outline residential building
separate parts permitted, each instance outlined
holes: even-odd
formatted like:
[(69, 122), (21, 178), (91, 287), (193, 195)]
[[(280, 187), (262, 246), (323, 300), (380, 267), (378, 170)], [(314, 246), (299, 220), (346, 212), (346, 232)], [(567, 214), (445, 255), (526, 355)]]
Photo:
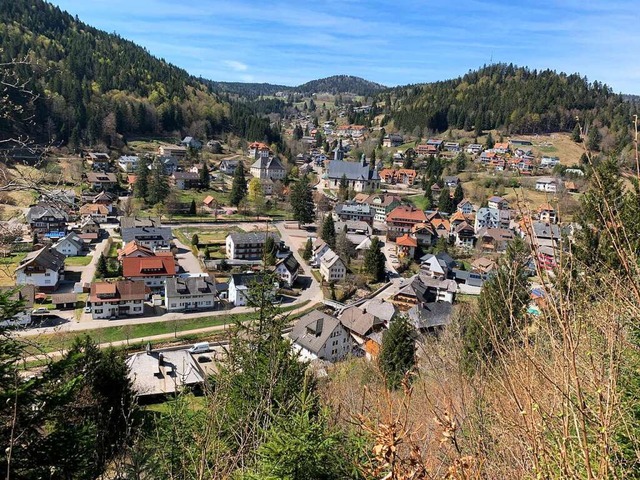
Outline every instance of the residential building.
[(269, 146), (263, 143), (259, 142), (254, 142), (249, 145), (248, 152), (248, 157), (255, 159), (265, 158), (269, 158), (271, 156), (271, 152)]
[(322, 257), (326, 252), (331, 249), (325, 241), (317, 237), (313, 246), (313, 253), (311, 263), (312, 266), (320, 267), (320, 261)]
[(493, 208), (484, 207), (479, 209), (476, 215), (474, 228), (476, 232), (483, 228), (509, 228), (511, 218), (509, 210), (500, 210)]
[(392, 298), (394, 303), (402, 310), (407, 310), (413, 306), (421, 303), (440, 302), (444, 302), (453, 303), (454, 298), (457, 290), (457, 285), (454, 280), (444, 279), (436, 279), (420, 272), (409, 279), (404, 287), (399, 290)]
[(419, 332), (424, 334), (429, 333), (436, 333), (451, 322), (452, 312), (452, 304), (447, 302), (421, 302), (408, 310), (407, 315), (410, 324)]
[(363, 155), (363, 157), (360, 162), (350, 162), (342, 160), (332, 160), (328, 165), (325, 180), (326, 187), (332, 189), (339, 189), (343, 177), (346, 179), (347, 187), (357, 192), (362, 192), (368, 190), (377, 190), (380, 186), (380, 178), (378, 172), (370, 167)]
[[(382, 194), (373, 194), (369, 195), (365, 194), (357, 194), (355, 200), (356, 202), (368, 204), (374, 212), (374, 221), (381, 222), (385, 222), (388, 214), (395, 208), (401, 204), (401, 199), (398, 195)], [(358, 195), (362, 195), (362, 196), (359, 200)]]
[(149, 291), (144, 282), (127, 279), (113, 282), (102, 281), (92, 283), (89, 298), (91, 309), (92, 319), (98, 319), (117, 318), (125, 316), (140, 315), (144, 314), (144, 302), (148, 295)]
[(265, 179), (280, 180), (284, 179), (286, 175), (286, 170), (277, 156), (269, 157), (264, 157), (260, 156), (251, 166), (250, 171), (253, 177), (263, 180)]
[(26, 214), (27, 224), (28, 222), (32, 231), (33, 232), (38, 234), (52, 232), (65, 232), (69, 218), (66, 212), (52, 205), (43, 204), (39, 204), (30, 208)]
[(467, 199), (463, 199), (457, 206), (457, 211), (458, 211), (465, 215), (469, 215), (473, 213), (474, 209), (474, 205)]
[(364, 307), (357, 307), (353, 306), (347, 308), (340, 314), (339, 319), (344, 328), (348, 331), (357, 346), (362, 347), (370, 335), (374, 333), (383, 331), (387, 326), (384, 320), (376, 315), (375, 310), (368, 309)]
[(132, 257), (150, 257), (155, 255), (152, 249), (142, 245), (135, 240), (127, 243), (122, 248), (118, 250), (118, 260), (122, 261), (123, 258)]
[(346, 266), (345, 265), (340, 258), (333, 250), (329, 249), (320, 259), (320, 273), (325, 282), (333, 283), (341, 281), (345, 279), (347, 272)]
[(395, 241), (396, 243), (396, 252), (399, 258), (406, 258), (413, 259), (415, 256), (415, 252), (418, 244), (416, 239), (408, 234), (405, 234), (400, 237), (397, 237)]
[(431, 223), (419, 223), (414, 225), (411, 229), (411, 236), (416, 239), (418, 246), (431, 246), (435, 241), (437, 236), (435, 232), (434, 228)]
[(335, 205), (334, 212), (340, 221), (361, 221), (371, 225), (373, 224), (374, 214), (373, 210), (367, 203), (358, 203), (348, 202)]
[(448, 151), (449, 152), (456, 153), (461, 151), (460, 144), (457, 142), (445, 142), (444, 145), (444, 150)]
[(510, 207), (509, 206), (508, 202), (503, 198), (499, 196), (493, 196), (488, 199), (487, 207), (492, 208), (499, 210), (506, 210)]
[(540, 222), (556, 224), (558, 220), (556, 212), (554, 208), (550, 204), (546, 203), (539, 207), (538, 212)]
[(455, 245), (461, 248), (469, 249), (473, 248), (476, 239), (474, 227), (465, 221), (457, 224), (457, 225), (453, 231)]
[(59, 240), (54, 244), (52, 248), (58, 252), (66, 256), (78, 256), (83, 254), (85, 250), (85, 245), (83, 240), (75, 233), (69, 233), (64, 237)]
[(350, 354), (353, 345), (350, 335), (339, 320), (318, 310), (314, 310), (298, 319), (288, 336), (292, 342), (292, 347), (302, 361), (310, 361), (318, 359), (330, 362), (337, 362)]
[(415, 151), (418, 156), (435, 155), (438, 153), (438, 149), (439, 148), (434, 145), (425, 144), (421, 144), (416, 146)]
[(541, 159), (540, 163), (540, 167), (543, 168), (552, 168), (559, 164), (561, 160), (557, 157), (553, 157), (543, 156)]
[(293, 253), (289, 252), (287, 256), (277, 261), (275, 267), (275, 273), (279, 276), (281, 284), (288, 288), (292, 287), (298, 277), (298, 273), (300, 266)]
[(227, 159), (229, 160), (222, 160), (219, 166), (219, 170), (223, 173), (230, 175), (234, 174), (239, 162), (238, 160), (233, 160)]
[(83, 241), (87, 243), (92, 243), (98, 240), (100, 233), (100, 226), (92, 217), (88, 217), (83, 219), (79, 226), (75, 230)]
[(136, 171), (138, 166), (139, 158), (138, 156), (128, 155), (122, 155), (118, 160), (118, 165), (120, 169), (127, 173), (132, 173)]
[[(236, 306), (244, 306), (251, 303), (250, 291), (253, 286), (263, 283), (266, 277), (260, 273), (252, 273), (232, 274), (228, 286), (228, 301)], [(271, 291), (266, 293), (271, 301), (275, 301), (278, 287), (278, 283), (275, 283)]]
[(336, 128), (335, 131), (336, 135), (340, 137), (346, 137), (350, 136), (354, 138), (360, 138), (366, 134), (368, 130), (366, 126), (360, 125), (343, 125)]
[(412, 206), (405, 206), (401, 205), (392, 210), (387, 216), (386, 220), (387, 224), (387, 239), (393, 240), (407, 233), (410, 233), (412, 228), (417, 224), (427, 222), (427, 217), (424, 211), (417, 209)]
[(264, 248), (266, 241), (267, 235), (272, 238), (277, 242), (279, 237), (274, 233), (259, 232), (235, 233), (235, 232), (228, 235), (225, 242), (226, 246), (226, 254), (229, 259), (254, 260), (262, 259), (264, 252)]
[(64, 277), (64, 261), (66, 257), (54, 249), (45, 247), (38, 250), (28, 253), (15, 270), (16, 282), (17, 285), (33, 285), (42, 291), (54, 291), (58, 288), (59, 283)]
[(198, 173), (190, 172), (174, 172), (172, 175), (173, 182), (178, 190), (183, 190), (200, 187), (200, 176)]
[(21, 302), (21, 309), (14, 314), (11, 318), (6, 318), (7, 314), (0, 322), (0, 328), (23, 327), (29, 325), (32, 319), (31, 314), (34, 304), (36, 287), (33, 285), (22, 285), (20, 286), (0, 287), (0, 292), (4, 292), (11, 291), (12, 293), (9, 298), (15, 302)]
[(86, 175), (86, 181), (91, 185), (92, 189), (97, 190), (109, 190), (115, 188), (118, 184), (117, 176), (113, 173), (95, 172), (88, 172)]
[(171, 252), (159, 252), (155, 255), (150, 257), (126, 257), (122, 258), (122, 262), (123, 276), (128, 279), (144, 281), (145, 285), (154, 293), (162, 293), (164, 290), (165, 282), (170, 278), (176, 275), (176, 262)]
[(514, 235), (511, 230), (502, 228), (489, 228), (485, 227), (478, 231), (477, 235), (479, 248), (484, 252), (504, 253), (506, 251), (508, 243), (514, 239)]
[(555, 178), (549, 177), (539, 177), (536, 181), (535, 189), (539, 191), (555, 193), (558, 191), (558, 183)]
[(509, 143), (507, 142), (503, 142), (501, 143), (495, 143), (492, 150), (497, 153), (501, 154), (505, 154), (509, 152)]
[(460, 178), (457, 176), (445, 176), (443, 179), (445, 186), (451, 188), (456, 188), (460, 182)]
[(187, 148), (190, 148), (198, 150), (202, 148), (202, 144), (203, 143), (191, 136), (187, 136), (181, 141), (181, 145)]
[(102, 152), (89, 152), (85, 155), (85, 159), (91, 163), (92, 170), (97, 171), (105, 171), (109, 169), (110, 163), (110, 159), (109, 154)]
[(407, 169), (403, 168), (399, 169), (393, 169), (385, 168), (380, 171), (379, 175), (382, 181), (383, 182), (389, 184), (396, 184), (413, 185), (417, 175), (416, 171), (412, 169)]
[(98, 223), (106, 223), (109, 213), (109, 209), (105, 205), (97, 204), (89, 203), (91, 204), (86, 204), (80, 207), (79, 212), (80, 217), (89, 217)]
[(480, 257), (472, 262), (471, 265), (472, 271), (480, 273), (484, 273), (486, 274), (491, 272), (497, 268), (496, 262), (489, 258), (485, 257)]
[(178, 311), (202, 309), (213, 309), (217, 301), (217, 291), (215, 282), (209, 276), (190, 276), (188, 277), (173, 277), (167, 279), (164, 288), (164, 303), (167, 311)]
[(475, 155), (480, 154), (483, 150), (483, 146), (480, 144), (470, 144), (465, 148), (466, 153)]
[(171, 227), (162, 227), (159, 218), (151, 217), (146, 218), (138, 217), (122, 217), (120, 220), (122, 240), (125, 244), (134, 241), (153, 250), (160, 249), (169, 249), (172, 237)]
[(177, 159), (182, 159), (186, 157), (187, 149), (184, 145), (161, 145), (158, 149), (158, 155), (166, 157), (174, 157)]
[(441, 252), (436, 254), (427, 254), (420, 259), (421, 263), (420, 270), (424, 273), (432, 278), (445, 279), (449, 277), (450, 273), (456, 265), (455, 260), (450, 255), (445, 252)]
[(384, 136), (383, 141), (383, 147), (392, 148), (398, 147), (404, 143), (404, 140), (402, 136), (398, 134), (388, 134)]

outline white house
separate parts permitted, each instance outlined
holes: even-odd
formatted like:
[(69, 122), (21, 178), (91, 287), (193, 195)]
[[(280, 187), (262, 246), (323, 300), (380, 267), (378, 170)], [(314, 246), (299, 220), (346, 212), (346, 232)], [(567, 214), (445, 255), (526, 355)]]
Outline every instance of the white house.
[(540, 166), (543, 168), (552, 168), (556, 166), (556, 165), (560, 163), (560, 159), (557, 157), (551, 157), (543, 156), (541, 159)]
[(313, 266), (320, 267), (320, 261), (322, 257), (326, 252), (330, 250), (330, 248), (326, 242), (320, 238), (316, 238), (316, 240), (313, 246), (313, 252), (311, 264)]
[(347, 270), (346, 267), (338, 255), (330, 249), (320, 258), (320, 273), (324, 280), (328, 282), (338, 282), (342, 280), (346, 277)]
[(238, 160), (224, 160), (220, 163), (219, 168), (219, 170), (223, 173), (230, 175), (233, 175), (238, 165)]
[(124, 280), (120, 280), (115, 282), (96, 282), (92, 283), (89, 299), (93, 319), (117, 318), (122, 316), (141, 315), (144, 313), (144, 301), (150, 291), (143, 281)]
[(286, 257), (279, 260), (276, 264), (275, 268), (275, 272), (279, 277), (282, 284), (289, 288), (291, 288), (298, 276), (298, 271), (300, 266), (298, 262), (291, 251)]
[(557, 181), (551, 177), (540, 177), (536, 182), (535, 189), (539, 191), (556, 193), (558, 189)]
[(443, 279), (447, 277), (456, 264), (452, 257), (445, 252), (441, 252), (435, 255), (433, 254), (428, 254), (421, 258), (421, 271), (427, 274), (433, 278), (438, 278)]
[(131, 156), (123, 155), (118, 160), (118, 164), (119, 168), (128, 173), (132, 173), (136, 171), (138, 166), (139, 158), (138, 156)]
[(295, 323), (292, 330), (288, 335), (292, 343), (292, 347), (302, 361), (309, 361), (318, 359), (330, 362), (335, 362), (344, 358), (351, 352), (353, 344), (350, 335), (338, 319), (319, 311), (315, 310), (298, 319)]
[(66, 256), (78, 256), (84, 254), (84, 242), (77, 234), (73, 233), (69, 233), (64, 237), (57, 242), (53, 247), (56, 251)]
[(237, 233), (228, 234), (225, 241), (227, 258), (232, 259), (260, 259), (263, 257), (267, 234), (277, 242), (278, 236), (274, 233), (259, 232)]
[(16, 281), (16, 285), (33, 285), (43, 291), (53, 291), (57, 289), (59, 283), (64, 277), (64, 264), (65, 256), (52, 248), (45, 247), (39, 250), (31, 252), (27, 254), (15, 271)]
[[(253, 285), (259, 284), (264, 281), (264, 275), (257, 273), (243, 273), (239, 274), (232, 274), (228, 288), (228, 301), (236, 306), (246, 306), (249, 302), (249, 291)], [(276, 282), (273, 286), (273, 290), (268, 295), (275, 300), (278, 286)]]
[(217, 299), (217, 292), (215, 283), (209, 276), (190, 276), (188, 277), (180, 277), (168, 278), (165, 283), (165, 308), (169, 311), (178, 311), (196, 309), (214, 309)]
[(497, 196), (493, 196), (488, 199), (487, 207), (492, 208), (499, 210), (505, 210), (509, 208), (509, 204), (508, 203), (503, 197)]
[(278, 158), (279, 157), (259, 157), (251, 166), (250, 171), (252, 176), (262, 180), (266, 179), (279, 180), (284, 179), (286, 175), (286, 170)]
[(11, 291), (12, 293), (10, 297), (11, 301), (18, 301), (22, 302), (22, 310), (18, 311), (12, 318), (5, 318), (4, 320), (0, 320), (0, 327), (15, 327), (26, 326), (31, 323), (31, 312), (34, 304), (35, 296), (35, 287), (32, 285), (23, 285), (18, 287), (0, 287), (0, 291), (4, 292)]
[(510, 222), (510, 214), (509, 210), (500, 210), (493, 208), (483, 207), (478, 210), (475, 219), (474, 229), (476, 233), (482, 228), (509, 228)]

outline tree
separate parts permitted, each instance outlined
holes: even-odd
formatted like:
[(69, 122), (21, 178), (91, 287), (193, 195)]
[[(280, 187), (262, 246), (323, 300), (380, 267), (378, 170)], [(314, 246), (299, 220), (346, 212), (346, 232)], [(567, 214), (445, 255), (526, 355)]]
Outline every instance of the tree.
[(191, 244), (196, 247), (200, 246), (199, 245), (199, 237), (197, 233), (194, 233), (191, 239)]
[(134, 186), (134, 194), (136, 198), (146, 199), (148, 192), (149, 185), (148, 187), (150, 173), (148, 160), (145, 156), (139, 159), (136, 171), (136, 178)]
[(600, 133), (598, 128), (592, 125), (589, 131), (587, 139), (587, 150), (594, 152), (600, 150), (600, 144), (602, 137)]
[[(458, 184), (455, 189), (453, 198), (452, 202), (454, 211), (457, 206), (464, 198), (464, 193), (463, 188), (461, 183), (458, 183)], [(448, 212), (453, 214), (453, 209), (452, 212)]]
[(202, 169), (201, 167), (200, 174), (200, 186), (201, 188), (208, 189), (210, 185), (210, 177), (209, 166), (207, 160), (203, 160)]
[(166, 176), (163, 164), (156, 158), (152, 165), (148, 188), (148, 190), (146, 199), (149, 204), (155, 205), (164, 201), (170, 193), (170, 189), (167, 176)]
[(247, 182), (245, 176), (244, 166), (242, 161), (239, 161), (234, 174), (230, 196), (230, 204), (237, 207), (243, 199), (247, 194)]
[(363, 265), (365, 273), (371, 276), (374, 281), (382, 281), (385, 277), (385, 265), (386, 259), (381, 249), (381, 243), (377, 236), (371, 236), (371, 246), (366, 250), (364, 258), (364, 265)]
[(196, 204), (195, 199), (192, 199), (189, 210), (189, 214), (192, 215), (196, 215), (197, 211), (196, 208)]
[(345, 173), (343, 175), (340, 180), (339, 184), (338, 195), (338, 200), (341, 201), (346, 201), (348, 198), (349, 193), (348, 192), (349, 188), (348, 181)]
[(291, 189), (290, 199), (293, 211), (293, 217), (298, 223), (300, 225), (309, 223), (313, 221), (315, 214), (315, 205), (313, 201), (313, 192), (309, 183), (309, 179), (307, 175), (304, 175), (300, 180), (295, 183)]
[(336, 242), (335, 246), (336, 252), (340, 257), (346, 265), (349, 265), (350, 261), (355, 255), (356, 251), (355, 246), (348, 237), (347, 234), (346, 226), (336, 235)]
[(267, 235), (265, 242), (263, 255), (264, 261), (264, 266), (270, 266), (275, 265), (276, 261), (276, 247), (274, 238), (270, 235)]
[(306, 261), (308, 261), (312, 258), (313, 252), (313, 243), (311, 238), (308, 238), (306, 242), (305, 241), (305, 246), (302, 254), (302, 258)]
[(494, 147), (495, 143), (491, 132), (490, 131), (487, 135), (486, 142), (486, 146), (488, 149), (492, 149)]
[(266, 203), (266, 201), (261, 182), (259, 178), (254, 178), (249, 182), (248, 189), (248, 193), (247, 198), (250, 203), (253, 207), (257, 217), (263, 213)]
[(460, 172), (464, 171), (466, 168), (467, 160), (466, 156), (464, 152), (460, 152), (456, 157), (456, 169), (459, 173)]
[(507, 247), (505, 254), (501, 257), (495, 275), (485, 283), (479, 298), (477, 312), (468, 316), (463, 325), (463, 362), (466, 368), (472, 371), (478, 363), (485, 360), (492, 361), (498, 353), (508, 348), (511, 342), (519, 340), (525, 326), (526, 308), (529, 302), (529, 295), (527, 267), (530, 257), (530, 252), (522, 239), (516, 237)]
[(336, 245), (336, 237), (335, 224), (333, 218), (332, 213), (328, 213), (325, 217), (322, 224), (321, 237), (325, 242), (331, 249), (335, 249)]
[(580, 143), (582, 142), (581, 131), (579, 123), (577, 123), (572, 131), (571, 139), (576, 143)]
[(439, 198), (438, 207), (440, 211), (448, 213), (452, 213), (455, 208), (453, 202), (451, 198), (449, 188), (445, 187), (442, 191)]
[(391, 390), (395, 390), (401, 386), (404, 378), (412, 371), (415, 366), (415, 344), (414, 331), (405, 317), (402, 316), (392, 321), (387, 331), (382, 338), (382, 345), (378, 361), (381, 370), (384, 376), (387, 387)]
[(103, 253), (101, 253), (96, 266), (96, 274), (98, 278), (105, 278), (108, 274), (108, 268), (106, 259)]

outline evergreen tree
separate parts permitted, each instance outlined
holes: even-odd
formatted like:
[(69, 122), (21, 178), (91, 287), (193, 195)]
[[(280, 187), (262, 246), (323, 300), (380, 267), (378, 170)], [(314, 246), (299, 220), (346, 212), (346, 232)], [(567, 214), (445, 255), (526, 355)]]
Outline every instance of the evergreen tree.
[(136, 198), (146, 199), (149, 189), (149, 181), (150, 171), (148, 167), (149, 165), (148, 159), (144, 157), (139, 159), (136, 170), (136, 178), (134, 186), (134, 194)]
[(571, 134), (571, 136), (572, 140), (577, 143), (581, 143), (582, 142), (580, 126), (577, 122)]
[(345, 173), (343, 175), (340, 180), (339, 184), (338, 195), (338, 200), (342, 202), (346, 201), (348, 198), (349, 194), (349, 190), (348, 181)]
[(199, 237), (197, 233), (194, 233), (192, 236), (191, 240), (191, 244), (196, 247), (200, 246), (199, 245)]
[(335, 249), (336, 245), (336, 236), (335, 225), (332, 213), (328, 213), (324, 219), (323, 224), (322, 222), (321, 238), (331, 249)]
[(239, 161), (234, 173), (230, 195), (229, 201), (232, 206), (238, 206), (247, 194), (247, 182), (245, 176), (244, 166), (242, 161)]
[(589, 131), (587, 138), (587, 149), (592, 152), (600, 151), (600, 144), (602, 137), (600, 133), (598, 128), (592, 125)]
[(313, 192), (309, 182), (308, 176), (304, 175), (291, 189), (291, 194), (290, 198), (293, 211), (293, 217), (298, 223), (300, 225), (312, 222), (315, 215), (315, 205), (313, 199)]
[(157, 160), (153, 162), (150, 177), (147, 196), (146, 198), (148, 203), (152, 205), (155, 205), (164, 201), (168, 197), (170, 190), (168, 179), (165, 173), (164, 167), (160, 161)]
[(446, 213), (452, 213), (455, 207), (451, 198), (449, 188), (445, 187), (442, 191), (439, 198), (438, 207), (439, 210)]
[(494, 147), (495, 143), (491, 132), (489, 132), (486, 139), (486, 147), (487, 149), (491, 149)]
[(484, 284), (478, 303), (477, 313), (468, 316), (463, 325), (463, 363), (471, 372), (480, 361), (491, 360), (502, 350), (508, 348), (510, 342), (519, 340), (525, 326), (526, 308), (529, 302), (529, 296), (527, 268), (531, 253), (522, 239), (518, 238), (509, 243), (505, 253), (501, 258), (494, 276)]
[(467, 161), (466, 154), (465, 156), (464, 152), (460, 152), (456, 157), (456, 169), (459, 173), (460, 172), (464, 171), (466, 169)]
[(463, 188), (461, 183), (458, 183), (454, 192), (452, 203), (453, 208), (451, 212), (448, 213), (453, 213), (457, 207), (457, 206), (464, 198), (464, 193)]
[(208, 189), (210, 185), (210, 177), (209, 166), (207, 160), (203, 160), (203, 164), (201, 169), (200, 172), (200, 187), (204, 189)]
[(189, 210), (189, 214), (192, 215), (196, 215), (197, 211), (196, 208), (196, 204), (195, 199), (192, 199)]
[(384, 280), (385, 276), (385, 265), (386, 259), (381, 249), (382, 245), (378, 237), (374, 236), (371, 239), (371, 245), (365, 252), (363, 268), (365, 272), (372, 277), (375, 282)]
[(271, 266), (275, 265), (276, 261), (276, 247), (274, 238), (270, 235), (268, 235), (265, 241), (263, 256), (264, 260), (264, 266)]
[(106, 258), (103, 253), (101, 253), (97, 263), (96, 266), (96, 276), (99, 278), (103, 278), (107, 277), (108, 273), (108, 267), (107, 263)]
[(386, 382), (387, 386), (390, 390), (394, 390), (400, 387), (405, 376), (411, 372), (415, 366), (415, 344), (414, 331), (404, 316), (393, 320), (388, 329), (383, 336), (380, 354), (378, 361)]
[(302, 257), (305, 261), (309, 261), (312, 257), (313, 253), (313, 243), (311, 239), (312, 238), (308, 238), (305, 244), (304, 251), (303, 249)]
[(355, 246), (348, 237), (347, 234), (346, 226), (336, 235), (336, 252), (347, 266), (350, 264), (350, 260), (355, 256)]

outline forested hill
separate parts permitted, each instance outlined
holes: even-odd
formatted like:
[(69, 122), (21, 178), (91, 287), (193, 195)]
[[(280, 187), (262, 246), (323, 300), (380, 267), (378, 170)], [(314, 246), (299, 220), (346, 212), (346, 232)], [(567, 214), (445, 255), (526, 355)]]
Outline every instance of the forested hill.
[(619, 136), (620, 143), (628, 137), (632, 110), (635, 106), (623, 100), (622, 96), (614, 93), (608, 86), (596, 81), (589, 83), (587, 79), (576, 74), (570, 75), (549, 70), (539, 71), (503, 64), (495, 64), (467, 74), (460, 78), (427, 84), (398, 87), (389, 94), (382, 94), (388, 106), (395, 99), (395, 108), (390, 112), (396, 127), (407, 131), (426, 128), (441, 132), (451, 128), (473, 130), (498, 128), (510, 133), (536, 133), (573, 130), (578, 116), (582, 125), (595, 125)]
[(42, 95), (34, 107), (33, 128), (38, 130), (29, 133), (76, 145), (102, 142), (112, 144), (120, 141), (120, 134), (155, 134), (191, 129), (203, 136), (224, 129), (229, 109), (200, 82), (183, 70), (153, 56), (143, 48), (114, 34), (108, 34), (87, 25), (56, 7), (41, 0), (0, 1), (0, 58), (2, 62), (9, 62), (28, 57), (30, 63), (17, 67), (21, 79), (34, 78), (29, 87)]
[(271, 96), (279, 92), (291, 91), (292, 87), (281, 85), (265, 83), (253, 83), (231, 82), (221, 82), (203, 79), (201, 81), (206, 84), (215, 92), (222, 93), (226, 93), (243, 97), (252, 98), (260, 96)]
[(377, 83), (369, 81), (359, 77), (344, 75), (336, 75), (308, 82), (295, 88), (295, 91), (308, 94), (315, 93), (333, 93), (331, 94), (348, 93), (364, 96), (368, 96), (387, 88)]

